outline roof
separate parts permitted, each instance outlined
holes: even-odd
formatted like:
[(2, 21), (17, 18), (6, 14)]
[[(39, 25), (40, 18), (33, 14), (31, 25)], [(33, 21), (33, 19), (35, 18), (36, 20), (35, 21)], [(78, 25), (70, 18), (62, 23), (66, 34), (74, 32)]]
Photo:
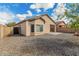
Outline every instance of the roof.
[(39, 19), (45, 20), (41, 17), (46, 16), (49, 18), (50, 18), (50, 20), (54, 22), (56, 24), (54, 20), (47, 14), (43, 14), (43, 15), (36, 16), (29, 19), (26, 19), (16, 24), (16, 25), (27, 21), (33, 21)]
[(65, 25), (67, 24), (63, 21), (59, 21), (55, 23), (57, 24), (55, 25), (61, 24), (59, 23), (64, 23)]

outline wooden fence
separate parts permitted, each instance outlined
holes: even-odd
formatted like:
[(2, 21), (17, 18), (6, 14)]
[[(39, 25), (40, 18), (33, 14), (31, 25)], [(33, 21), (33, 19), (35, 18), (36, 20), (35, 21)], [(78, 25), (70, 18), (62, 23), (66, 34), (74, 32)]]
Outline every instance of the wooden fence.
[(3, 33), (4, 37), (9, 36), (7, 35), (11, 35), (12, 31), (12, 27), (10, 27), (4, 26), (4, 32)]
[(79, 32), (79, 30), (77, 30), (70, 28), (57, 28), (57, 32), (61, 32), (68, 33), (73, 33), (77, 31)]
[(1, 25), (0, 26), (0, 38), (2, 38), (8, 36), (10, 33), (11, 35), (12, 29), (13, 28), (5, 26)]

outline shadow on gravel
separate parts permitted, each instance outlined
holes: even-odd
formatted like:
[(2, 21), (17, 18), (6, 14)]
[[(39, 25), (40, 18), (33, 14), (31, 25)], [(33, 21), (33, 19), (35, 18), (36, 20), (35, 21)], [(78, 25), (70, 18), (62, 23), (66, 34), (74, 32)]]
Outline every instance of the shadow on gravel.
[(20, 53), (22, 53), (22, 55), (36, 55), (40, 56), (38, 55), (43, 56), (47, 55), (52, 56), (56, 56), (54, 55), (61, 56), (75, 56), (79, 55), (79, 45), (73, 43), (62, 39), (51, 39), (53, 38), (49, 39), (41, 38), (36, 38), (38, 39), (28, 40), (30, 41), (25, 40), (24, 44), (20, 49)]

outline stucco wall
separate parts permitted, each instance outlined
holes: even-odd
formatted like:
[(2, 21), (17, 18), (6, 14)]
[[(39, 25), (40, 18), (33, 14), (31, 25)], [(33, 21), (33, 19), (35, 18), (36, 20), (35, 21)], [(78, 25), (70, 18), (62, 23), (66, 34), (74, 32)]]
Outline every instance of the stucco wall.
[(21, 27), (21, 34), (25, 35), (26, 36), (30, 36), (32, 34), (31, 31), (30, 25), (35, 23), (34, 22), (33, 20), (33, 22), (27, 21), (24, 22), (19, 24), (18, 24), (15, 26), (13, 27)]
[(26, 22), (22, 22), (24, 23), (17, 24), (17, 25), (13, 27), (21, 27), (21, 33), (22, 35), (26, 35)]
[(3, 38), (9, 36), (7, 35), (11, 35), (12, 31), (12, 27), (8, 27), (3, 25), (0, 25), (0, 38)]
[(21, 24), (21, 34), (26, 35), (26, 22), (25, 22)]
[[(38, 20), (35, 20), (35, 33), (33, 34), (38, 35), (44, 34), (44, 30), (45, 26), (44, 21), (40, 19), (36, 19)], [(36, 27), (37, 23), (39, 25), (43, 25), (43, 32), (36, 32)]]
[[(44, 21), (40, 19), (36, 20), (35, 21), (35, 25), (38, 24), (43, 24), (43, 32), (35, 32), (35, 35), (39, 35), (49, 33), (50, 31), (50, 25), (54, 25), (55, 26), (54, 30), (56, 31), (56, 24), (51, 20), (49, 20), (51, 19), (47, 17), (49, 16), (45, 16), (41, 17), (45, 20), (45, 24)], [(35, 28), (36, 28), (36, 27), (35, 26)], [(35, 31), (36, 31), (36, 30), (35, 29)]]
[[(48, 16), (44, 16), (42, 18), (45, 20), (45, 24), (44, 33), (49, 33), (50, 31), (50, 25), (55, 25), (56, 27), (56, 25), (53, 21), (48, 18)], [(54, 30), (55, 30), (55, 29), (54, 28)]]
[(0, 39), (3, 38), (3, 27), (4, 26), (0, 25)]
[(61, 23), (56, 26), (59, 28), (59, 26), (63, 27), (63, 28), (67, 26), (63, 23)]
[(4, 37), (11, 35), (12, 31), (12, 27), (10, 27), (4, 26), (4, 30), (3, 33)]
[[(26, 36), (30, 36), (31, 34), (31, 30), (30, 26), (31, 22), (27, 21), (26, 22)], [(33, 23), (33, 22), (32, 21), (32, 23)]]

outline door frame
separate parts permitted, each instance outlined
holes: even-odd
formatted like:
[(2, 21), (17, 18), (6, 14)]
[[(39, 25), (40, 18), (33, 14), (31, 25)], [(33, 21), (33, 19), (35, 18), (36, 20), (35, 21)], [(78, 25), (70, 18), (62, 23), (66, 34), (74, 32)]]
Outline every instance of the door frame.
[[(50, 32), (55, 32), (55, 25), (50, 24)], [(52, 27), (53, 25), (53, 29)], [(54, 30), (51, 30), (52, 29)]]
[[(30, 35), (33, 36), (35, 31), (35, 24), (30, 24)], [(32, 32), (32, 30), (33, 30), (33, 31)]]
[(14, 33), (15, 29), (16, 28), (18, 29), (18, 35), (21, 35), (21, 27), (14, 27), (13, 28), (13, 35), (17, 35)]

